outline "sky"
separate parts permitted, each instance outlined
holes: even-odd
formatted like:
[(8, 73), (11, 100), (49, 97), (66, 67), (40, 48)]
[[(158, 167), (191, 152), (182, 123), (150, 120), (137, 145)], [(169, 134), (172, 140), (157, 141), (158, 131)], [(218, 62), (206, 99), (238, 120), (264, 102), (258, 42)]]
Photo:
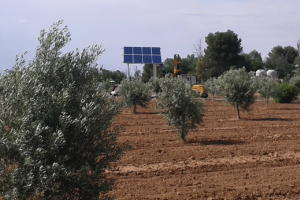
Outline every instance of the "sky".
[[(183, 58), (196, 52), (194, 46), (202, 40), (202, 49), (206, 48), (205, 38), (209, 33), (224, 32), (232, 29), (242, 40), (243, 53), (248, 53), (255, 49), (262, 55), (263, 59), (267, 57), (272, 48), (278, 45), (297, 47), (297, 42), (300, 37), (300, 0), (170, 0), (66, 0), (0, 0), (0, 72), (13, 67), (16, 55), (29, 51), (25, 58), (28, 62), (33, 59), (39, 44), (37, 39), (42, 29), (49, 31), (49, 27), (54, 23), (63, 20), (63, 26), (67, 25), (71, 34), (72, 41), (62, 50), (66, 52), (72, 51), (79, 47), (79, 51), (93, 44), (102, 44), (105, 51), (99, 58), (97, 62), (99, 67), (103, 65), (103, 68), (110, 70), (118, 70), (126, 72), (127, 64), (123, 62), (123, 46), (146, 47), (161, 47), (162, 60), (173, 58), (174, 54), (178, 54)], [(131, 72), (135, 68), (142, 70), (142, 65), (130, 64)]]

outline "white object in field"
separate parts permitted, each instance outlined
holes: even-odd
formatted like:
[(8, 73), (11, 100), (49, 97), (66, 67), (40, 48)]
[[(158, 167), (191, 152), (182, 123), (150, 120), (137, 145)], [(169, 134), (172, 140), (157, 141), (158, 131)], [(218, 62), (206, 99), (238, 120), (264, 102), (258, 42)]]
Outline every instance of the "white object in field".
[(115, 89), (114, 91), (111, 91), (111, 95), (118, 96), (120, 91), (122, 87), (122, 85), (118, 85)]
[(259, 77), (267, 76), (267, 72), (266, 71), (262, 69), (258, 69), (256, 72), (256, 76)]
[(277, 79), (278, 78), (277, 73), (275, 70), (268, 70), (267, 72), (267, 76), (270, 77)]

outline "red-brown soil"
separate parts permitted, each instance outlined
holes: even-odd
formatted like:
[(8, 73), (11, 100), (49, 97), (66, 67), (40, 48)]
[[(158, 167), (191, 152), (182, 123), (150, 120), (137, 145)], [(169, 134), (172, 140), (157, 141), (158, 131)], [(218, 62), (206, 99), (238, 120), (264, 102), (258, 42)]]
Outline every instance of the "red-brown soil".
[(178, 139), (176, 131), (169, 128), (162, 116), (158, 114), (158, 110), (153, 109), (153, 101), (147, 109), (137, 108), (138, 114), (133, 114), (132, 109), (124, 110), (117, 118), (113, 126), (123, 126), (125, 131), (120, 134), (119, 143), (129, 142), (132, 146), (132, 150), (127, 152), (117, 164), (119, 171), (110, 174), (117, 179), (113, 193), (117, 199), (235, 199), (300, 199), (300, 103), (286, 104), (277, 104), (270, 102), (267, 110), (263, 101), (256, 102), (253, 106), (253, 110), (249, 113), (241, 113), (241, 119), (237, 120), (237, 112), (231, 106), (226, 106), (220, 101), (205, 101), (206, 114), (203, 125), (196, 131), (191, 131), (187, 138), (187, 142), (183, 142)]

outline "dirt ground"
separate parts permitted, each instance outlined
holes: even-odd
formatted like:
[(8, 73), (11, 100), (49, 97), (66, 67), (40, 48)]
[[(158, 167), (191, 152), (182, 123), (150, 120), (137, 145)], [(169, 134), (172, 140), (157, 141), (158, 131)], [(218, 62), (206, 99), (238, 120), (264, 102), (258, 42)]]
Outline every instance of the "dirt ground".
[(110, 174), (118, 179), (113, 193), (118, 200), (129, 199), (216, 199), (300, 199), (300, 103), (286, 104), (277, 104), (270, 102), (267, 110), (264, 101), (259, 101), (254, 104), (253, 109), (250, 113), (241, 113), (241, 119), (237, 120), (237, 112), (231, 106), (226, 106), (220, 101), (205, 101), (206, 114), (203, 125), (196, 131), (192, 131), (187, 137), (186, 143), (179, 140), (175, 130), (171, 130), (155, 108), (153, 102), (148, 109), (137, 108), (138, 114), (133, 114), (132, 109), (124, 110), (114, 122), (114, 126), (122, 126), (126, 129), (120, 134), (119, 142), (129, 142), (132, 146), (132, 151), (126, 152), (117, 165), (119, 171)]

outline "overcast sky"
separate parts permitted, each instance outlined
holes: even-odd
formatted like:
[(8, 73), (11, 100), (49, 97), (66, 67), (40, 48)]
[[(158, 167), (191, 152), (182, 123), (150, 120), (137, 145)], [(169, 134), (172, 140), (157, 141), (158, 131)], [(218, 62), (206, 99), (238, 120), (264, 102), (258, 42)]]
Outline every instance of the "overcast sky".
[[(102, 44), (106, 50), (103, 55), (99, 57), (98, 65), (110, 70), (120, 70), (125, 72), (127, 65), (123, 63), (123, 46), (161, 47), (162, 61), (179, 53), (183, 58), (195, 52), (194, 45), (201, 39), (205, 49), (205, 37), (210, 33), (225, 32), (229, 29), (235, 32), (242, 40), (243, 52), (248, 53), (255, 49), (265, 58), (274, 46), (292, 46), (296, 48), (297, 42), (300, 37), (300, 0), (171, 0), (69, 0), (0, 0), (0, 71), (12, 68), (16, 55), (28, 50), (29, 54), (25, 57), (28, 62), (34, 58), (38, 42), (37, 38), (42, 29), (48, 30), (53, 23), (64, 19), (64, 25), (68, 26), (72, 36), (72, 41), (66, 46), (65, 51), (85, 48), (93, 43)], [(130, 65), (132, 68), (136, 66), (142, 70), (142, 65)]]

